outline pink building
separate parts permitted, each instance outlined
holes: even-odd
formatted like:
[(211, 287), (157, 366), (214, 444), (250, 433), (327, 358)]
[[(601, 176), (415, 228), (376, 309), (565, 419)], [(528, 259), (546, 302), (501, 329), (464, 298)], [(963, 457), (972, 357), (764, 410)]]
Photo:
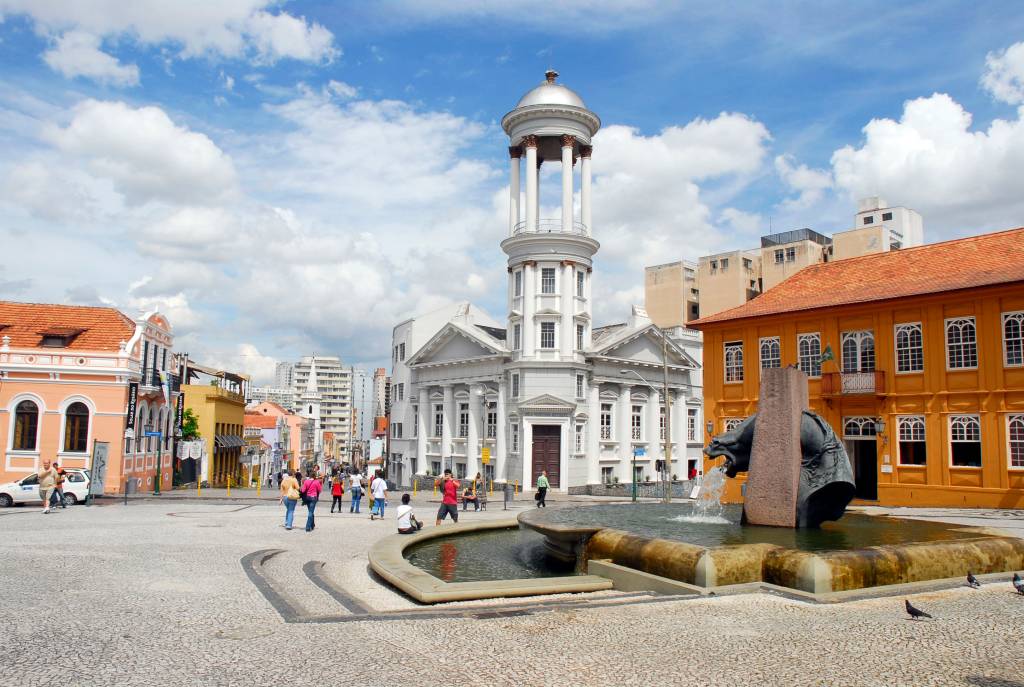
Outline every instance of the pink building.
[[(311, 421), (287, 410), (277, 403), (266, 401), (248, 408), (246, 412), (246, 424), (264, 427), (256, 417), (273, 418), (273, 426), (277, 428), (277, 440), (280, 444), (281, 458), (282, 462), (280, 466), (293, 470), (299, 468), (303, 461), (312, 458), (312, 447), (309, 442)], [(264, 439), (270, 441), (265, 433)], [(269, 425), (271, 421), (263, 421)]]
[[(177, 394), (172, 329), (163, 314), (148, 312), (135, 321), (114, 308), (0, 302), (0, 448), (3, 452), (0, 481), (16, 480), (38, 469), (45, 458), (67, 467), (91, 468), (100, 482), (95, 489), (109, 494), (122, 492), (127, 479), (139, 478), (142, 491), (154, 488), (158, 453), (161, 458), (161, 487), (171, 489), (173, 439)], [(107, 451), (105, 466), (93, 465), (95, 448)], [(143, 435), (147, 431), (163, 433), (161, 437)]]

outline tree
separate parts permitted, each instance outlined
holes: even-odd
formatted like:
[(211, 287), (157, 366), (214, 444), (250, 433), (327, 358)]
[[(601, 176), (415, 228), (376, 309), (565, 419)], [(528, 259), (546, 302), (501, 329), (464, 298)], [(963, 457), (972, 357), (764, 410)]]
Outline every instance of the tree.
[(191, 408), (187, 408), (184, 413), (182, 423), (182, 439), (187, 441), (201, 438), (198, 426), (198, 419)]

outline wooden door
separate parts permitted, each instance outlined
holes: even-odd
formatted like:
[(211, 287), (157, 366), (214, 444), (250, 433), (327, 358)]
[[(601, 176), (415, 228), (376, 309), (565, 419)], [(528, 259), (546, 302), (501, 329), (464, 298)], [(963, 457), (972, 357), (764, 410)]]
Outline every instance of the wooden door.
[(543, 470), (546, 470), (550, 486), (555, 488), (560, 486), (560, 458), (561, 426), (555, 425), (534, 425), (532, 429), (532, 460), (533, 486)]

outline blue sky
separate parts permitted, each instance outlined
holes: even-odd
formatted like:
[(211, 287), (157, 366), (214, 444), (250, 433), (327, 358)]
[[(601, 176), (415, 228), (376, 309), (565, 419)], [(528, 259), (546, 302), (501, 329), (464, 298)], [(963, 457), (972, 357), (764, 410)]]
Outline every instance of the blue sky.
[[(505, 269), (499, 247), (507, 205), (506, 154), (499, 120), (550, 66), (602, 117), (604, 128), (595, 141), (595, 230), (603, 245), (597, 264), (597, 317), (603, 323), (621, 319), (642, 297), (642, 266), (755, 243), (762, 232), (807, 226), (826, 233), (849, 228), (856, 197), (878, 194), (922, 212), (929, 241), (1024, 225), (1024, 201), (1018, 180), (1024, 171), (1024, 15), (1013, 2), (819, 3), (497, 2), (193, 2), (0, 0), (0, 178), (0, 299), (114, 304), (130, 313), (158, 306), (172, 317), (180, 350), (266, 378), (275, 361), (316, 351), (369, 367), (387, 362), (391, 326), (406, 317), (454, 300), (471, 299), (502, 318)], [(551, 217), (558, 210), (555, 183), (544, 199)]]

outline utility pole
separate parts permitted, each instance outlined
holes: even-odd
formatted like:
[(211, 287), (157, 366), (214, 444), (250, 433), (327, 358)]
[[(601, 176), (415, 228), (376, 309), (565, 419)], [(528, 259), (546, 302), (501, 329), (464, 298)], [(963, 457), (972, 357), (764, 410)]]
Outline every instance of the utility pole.
[(670, 481), (671, 471), (672, 441), (671, 434), (672, 428), (671, 399), (669, 385), (667, 346), (667, 334), (663, 329), (659, 328), (662, 337), (663, 351), (663, 389), (665, 404), (665, 426), (664, 459), (662, 463), (662, 479), (664, 490), (663, 502), (671, 503), (672, 486)]

